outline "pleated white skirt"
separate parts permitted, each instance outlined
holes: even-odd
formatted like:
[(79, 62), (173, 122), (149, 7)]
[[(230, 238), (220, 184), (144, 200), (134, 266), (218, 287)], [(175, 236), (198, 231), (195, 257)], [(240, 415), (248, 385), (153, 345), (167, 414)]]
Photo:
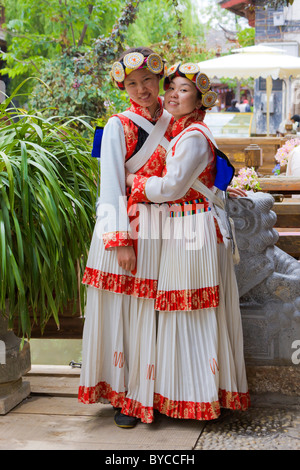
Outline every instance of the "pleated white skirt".
[[(238, 291), (234, 270), (231, 251), (222, 244), (217, 244), (214, 221), (211, 212), (170, 220), (174, 227), (173, 233), (178, 235), (179, 225), (184, 223), (189, 237), (175, 237), (168, 241), (163, 240), (156, 307), (159, 311), (157, 345), (157, 368), (154, 405), (160, 412), (172, 417), (187, 419), (214, 419), (219, 416), (221, 407), (236, 409), (247, 409), (250, 403), (245, 369), (243, 350), (243, 339)], [(191, 246), (192, 232), (200, 235), (199, 240)]]
[[(135, 247), (137, 251), (137, 262), (136, 271), (134, 274), (121, 268), (118, 263), (117, 258), (117, 254), (115, 249), (106, 250), (102, 239), (101, 226), (97, 221), (93, 234), (86, 267), (83, 279), (83, 283), (106, 291), (139, 297), (155, 299), (157, 290), (158, 268), (160, 259), (161, 241), (161, 226), (166, 215), (166, 209), (165, 205), (149, 204), (137, 204), (138, 218), (131, 223), (133, 235), (137, 235), (137, 244)], [(139, 230), (138, 235), (136, 226), (138, 226)]]
[(219, 276), (217, 250), (217, 239), (215, 222), (211, 211), (179, 217), (170, 217), (166, 219), (164, 228), (158, 285), (158, 290), (156, 298), (156, 309), (163, 311), (192, 310), (218, 306), (219, 300)]
[(99, 237), (95, 227), (86, 270), (83, 282), (88, 285), (82, 351), (82, 364), (78, 397), (80, 402), (90, 404), (99, 402), (111, 404), (122, 409), (123, 413), (141, 418), (142, 422), (153, 422), (153, 407), (156, 366), (156, 314), (154, 306), (157, 289), (158, 272), (160, 259), (161, 237), (158, 226), (161, 218), (157, 213), (153, 216), (155, 208), (143, 204), (139, 217), (140, 236), (138, 240), (137, 255), (137, 270), (135, 275), (118, 267), (116, 250), (104, 251), (103, 241)]
[(88, 404), (100, 402), (105, 403), (110, 403), (115, 407), (122, 408), (123, 413), (141, 418), (142, 422), (153, 422), (154, 377), (156, 362), (156, 313), (154, 309), (154, 300), (133, 297), (100, 290), (88, 286), (87, 311), (83, 336), (82, 366), (79, 390), (79, 401)]
[[(139, 273), (143, 273), (139, 279), (149, 278), (146, 267), (150, 265), (151, 275), (158, 284), (152, 297), (139, 297), (134, 290), (114, 292), (94, 282), (88, 283), (86, 314), (83, 338), (83, 356), (79, 390), (79, 400), (84, 403), (108, 402), (122, 409), (123, 413), (140, 418), (142, 422), (149, 423), (153, 422), (155, 409), (168, 416), (186, 419), (214, 419), (219, 416), (221, 407), (236, 409), (248, 409), (249, 399), (243, 352), (243, 340), (238, 293), (231, 253), (223, 244), (217, 244), (215, 224), (211, 212), (183, 217), (179, 223), (177, 217), (164, 221), (163, 239), (146, 239), (146, 243), (139, 241), (138, 253)], [(90, 255), (91, 264), (99, 270), (104, 264), (101, 258), (113, 255), (114, 251), (99, 254), (96, 247), (91, 247), (94, 257)], [(135, 279), (133, 275), (123, 274), (112, 256), (112, 262), (104, 269)]]

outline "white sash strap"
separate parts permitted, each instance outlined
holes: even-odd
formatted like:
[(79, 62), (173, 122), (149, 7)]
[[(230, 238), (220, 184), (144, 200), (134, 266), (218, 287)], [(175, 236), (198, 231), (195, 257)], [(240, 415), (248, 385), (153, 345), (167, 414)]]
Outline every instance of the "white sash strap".
[(169, 143), (164, 136), (167, 129), (169, 125), (171, 119), (171, 115), (165, 111), (161, 117), (154, 126), (152, 123), (151, 123), (146, 119), (130, 111), (126, 111), (121, 114), (127, 117), (131, 120), (136, 124), (143, 128), (149, 135), (145, 142), (139, 151), (131, 158), (125, 163), (127, 170), (131, 173), (136, 173), (149, 159), (156, 149), (157, 149), (158, 145), (162, 145), (165, 149), (168, 147)]
[(192, 188), (196, 190), (206, 197), (214, 204), (223, 210), (225, 210), (225, 205), (224, 200), (220, 198), (211, 190), (199, 180), (198, 179), (193, 183)]
[(136, 124), (143, 128), (149, 135), (155, 126), (149, 121), (143, 117), (131, 111), (125, 111), (119, 114), (121, 114), (127, 117), (131, 120)]
[[(195, 123), (196, 124), (192, 124), (191, 127), (195, 128), (195, 127), (199, 129), (204, 135), (205, 133), (206, 138), (211, 141), (213, 145), (217, 148), (218, 148), (217, 144), (210, 130), (208, 129), (203, 125)], [(172, 148), (178, 141), (185, 132), (187, 130), (185, 129), (180, 133), (169, 143), (168, 151), (169, 153)]]

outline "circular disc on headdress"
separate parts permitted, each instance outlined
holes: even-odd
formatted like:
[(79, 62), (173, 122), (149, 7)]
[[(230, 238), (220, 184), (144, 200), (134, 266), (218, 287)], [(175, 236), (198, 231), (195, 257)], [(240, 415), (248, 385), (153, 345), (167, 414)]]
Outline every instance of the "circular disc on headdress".
[(209, 90), (210, 86), (210, 81), (206, 74), (202, 73), (199, 73), (196, 78), (196, 86), (200, 91), (200, 92), (204, 94), (205, 93)]
[(161, 58), (158, 54), (153, 53), (149, 55), (147, 59), (147, 68), (153, 73), (157, 74), (161, 73), (164, 67), (164, 66), (163, 62)]
[(180, 65), (179, 70), (181, 73), (186, 74), (195, 74), (199, 72), (200, 70), (198, 64), (192, 63), (188, 63)]
[(138, 52), (133, 52), (125, 55), (123, 59), (124, 66), (130, 69), (136, 69), (142, 65), (145, 59), (143, 55), (144, 54), (142, 54)]
[(125, 74), (124, 69), (121, 63), (119, 62), (115, 62), (112, 67), (111, 74), (112, 78), (117, 82), (123, 82), (125, 78)]
[(166, 73), (166, 77), (168, 77), (174, 73), (175, 73), (177, 69), (180, 64), (180, 62), (179, 62), (177, 63), (176, 63), (167, 69)]
[(208, 108), (212, 107), (215, 103), (217, 99), (217, 93), (213, 92), (214, 91), (210, 91), (206, 93), (202, 96), (202, 105)]

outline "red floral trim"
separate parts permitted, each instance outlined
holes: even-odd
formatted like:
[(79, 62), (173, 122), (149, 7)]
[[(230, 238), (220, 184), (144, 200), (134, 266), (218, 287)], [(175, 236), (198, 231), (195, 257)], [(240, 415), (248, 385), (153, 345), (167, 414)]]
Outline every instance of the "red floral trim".
[(250, 405), (250, 399), (249, 392), (245, 393), (231, 392), (219, 389), (219, 401), (209, 402), (202, 402), (198, 403), (187, 401), (181, 401), (171, 400), (159, 394), (155, 394), (154, 399), (154, 408), (161, 413), (173, 418), (202, 420), (210, 420), (218, 418), (220, 415), (220, 411), (221, 407), (234, 410), (239, 410), (244, 411), (248, 409)]
[(106, 249), (107, 249), (120, 246), (132, 246), (133, 244), (132, 240), (128, 232), (124, 231), (114, 231), (116, 232), (112, 232), (104, 233), (102, 236), (105, 248)]
[(212, 402), (201, 402), (181, 401), (171, 400), (157, 393), (154, 394), (154, 400), (153, 407), (145, 407), (138, 401), (126, 398), (126, 392), (117, 392), (113, 391), (110, 385), (105, 382), (99, 382), (95, 387), (89, 387), (79, 386), (78, 401), (85, 404), (94, 404), (102, 401), (107, 400), (115, 407), (122, 408), (122, 413), (139, 418), (144, 423), (152, 423), (154, 419), (154, 409), (165, 415), (173, 418), (201, 420), (212, 420), (220, 417), (221, 407), (234, 410), (246, 411), (250, 406), (250, 397), (249, 392), (245, 393), (231, 392), (219, 389), (219, 400)]
[(220, 403), (217, 401), (209, 403), (202, 402), (198, 403), (187, 401), (181, 401), (171, 400), (161, 395), (156, 393), (154, 397), (154, 406), (156, 410), (165, 415), (174, 418), (184, 419), (207, 420), (212, 420), (218, 418), (220, 415)]
[(146, 423), (152, 423), (154, 420), (154, 408), (150, 406), (143, 406), (140, 402), (131, 399), (125, 398), (124, 405), (123, 403), (122, 409), (122, 413), (129, 416), (133, 416), (137, 418), (141, 419), (141, 422)]
[(158, 291), (156, 297), (155, 310), (166, 311), (174, 311), (178, 310), (183, 311), (188, 311), (218, 307), (219, 303), (219, 286), (212, 287), (207, 287), (196, 289), (177, 290), (169, 291)]
[(117, 392), (113, 391), (110, 385), (105, 382), (99, 382), (96, 386), (88, 387), (80, 386), (78, 392), (78, 401), (85, 404), (95, 404), (102, 401), (109, 401), (113, 407), (122, 408), (122, 413), (139, 418), (144, 423), (152, 423), (154, 419), (154, 411), (153, 407), (145, 407), (138, 401), (126, 398), (126, 392)]
[(110, 291), (115, 293), (119, 293), (144, 298), (155, 299), (157, 291), (157, 280), (151, 279), (144, 279), (136, 278), (133, 276), (109, 273), (103, 272), (92, 268), (86, 267), (83, 277), (82, 283), (96, 288)]
[(206, 114), (204, 111), (195, 109), (189, 114), (185, 116), (174, 122), (174, 124), (172, 130), (172, 136), (175, 137), (185, 129), (194, 123), (200, 124), (207, 128), (208, 128), (205, 123), (204, 125), (203, 119), (204, 120)]
[(225, 390), (220, 389), (219, 392), (219, 400), (222, 407), (234, 410), (240, 410), (244, 411), (248, 409), (249, 408), (251, 403), (250, 399), (250, 395), (249, 392), (244, 393), (234, 392), (229, 392)]
[(138, 175), (136, 175), (134, 179), (133, 184), (131, 190), (131, 197), (133, 202), (149, 202), (149, 200), (146, 195), (145, 190), (146, 183), (148, 179), (149, 178), (144, 176)]
[(158, 102), (159, 108), (154, 119), (151, 115), (151, 114), (148, 109), (141, 106), (134, 101), (130, 99), (131, 106), (130, 106), (129, 110), (145, 118), (150, 121), (157, 121), (162, 115), (164, 108), (162, 99), (158, 96)]
[(126, 392), (117, 392), (113, 391), (110, 385), (105, 382), (99, 382), (96, 386), (90, 387), (80, 386), (78, 392), (78, 401), (85, 404), (94, 404), (100, 402), (103, 400), (107, 400), (115, 407), (122, 407), (125, 399)]

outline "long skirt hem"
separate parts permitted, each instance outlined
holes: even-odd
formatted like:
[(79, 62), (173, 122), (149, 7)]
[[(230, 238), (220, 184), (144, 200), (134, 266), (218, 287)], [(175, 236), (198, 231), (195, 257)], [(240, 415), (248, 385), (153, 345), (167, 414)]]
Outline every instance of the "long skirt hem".
[(154, 400), (153, 407), (149, 406), (144, 406), (138, 401), (126, 398), (126, 392), (114, 392), (108, 384), (102, 382), (94, 387), (79, 387), (78, 401), (85, 404), (108, 403), (115, 407), (119, 407), (125, 415), (133, 416), (140, 419), (144, 423), (152, 423), (154, 420), (154, 409), (162, 414), (172, 418), (199, 420), (213, 420), (219, 418), (222, 408), (234, 410), (246, 411), (250, 406), (250, 397), (249, 392), (243, 393), (226, 391), (220, 389), (218, 400), (207, 402), (196, 402), (171, 400), (157, 393), (154, 394)]

